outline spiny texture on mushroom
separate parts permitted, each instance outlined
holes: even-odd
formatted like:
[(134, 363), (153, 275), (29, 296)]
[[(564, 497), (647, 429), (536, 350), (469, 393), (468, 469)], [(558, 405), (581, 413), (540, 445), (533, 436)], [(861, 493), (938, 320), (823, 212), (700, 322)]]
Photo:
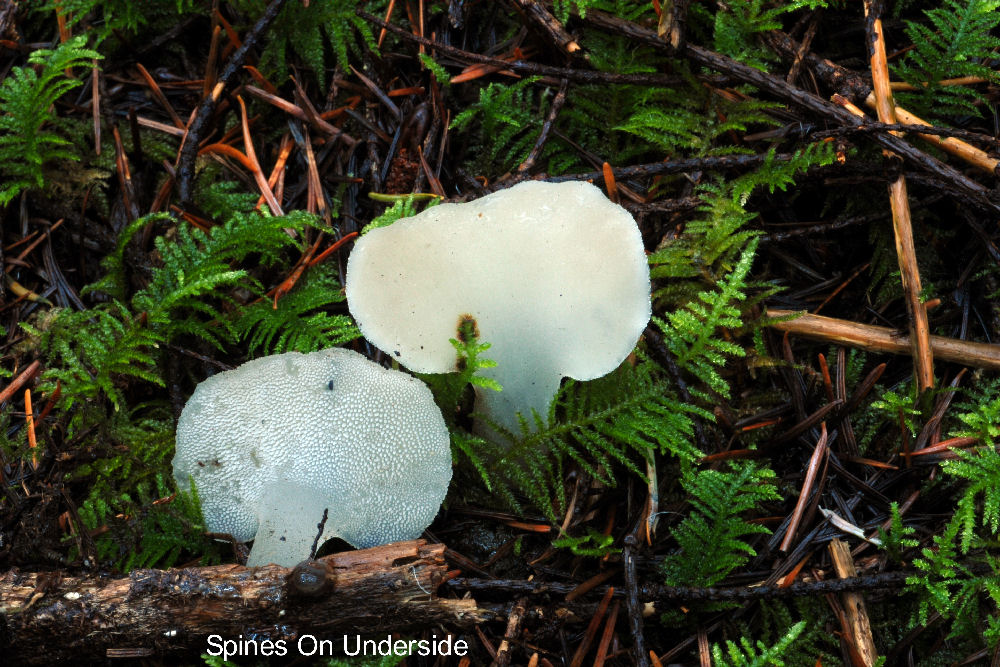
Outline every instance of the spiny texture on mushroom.
[(418, 536), (435, 517), (452, 477), (449, 436), (442, 416), (425, 384), (407, 374), (383, 368), (349, 349), (328, 349), (305, 355), (296, 352), (261, 358), (210, 378), (199, 384), (183, 411), (178, 424), (174, 474), (183, 489), (195, 482), (208, 531), (230, 534), (239, 541), (255, 540), (247, 565), (254, 566), (272, 562), (288, 567), (308, 557), (325, 509), (328, 515), (319, 543), (336, 536), (361, 549)]
[(364, 336), (414, 372), (435, 373), (455, 371), (455, 351), (448, 339), (454, 338), (461, 315), (474, 317), (483, 340), (493, 345), (486, 355), (499, 363), (496, 368), (483, 372), (503, 385), (503, 392), (479, 391), (476, 409), (511, 431), (518, 432), (518, 411), (531, 420), (532, 409), (544, 416), (563, 376), (588, 381), (613, 371), (631, 351), (651, 316), (649, 272), (641, 236), (633, 217), (590, 184), (526, 182), (468, 203), (440, 205), (386, 227), (375, 229), (360, 239), (350, 255), (345, 285), (349, 308)]

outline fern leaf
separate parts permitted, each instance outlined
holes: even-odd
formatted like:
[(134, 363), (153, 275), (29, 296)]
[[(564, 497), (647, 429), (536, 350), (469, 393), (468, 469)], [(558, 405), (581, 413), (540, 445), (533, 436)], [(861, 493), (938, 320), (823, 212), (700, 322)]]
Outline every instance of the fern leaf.
[(483, 171), (508, 170), (526, 158), (540, 131), (545, 109), (538, 110), (531, 87), (540, 77), (530, 77), (511, 85), (492, 83), (480, 90), (479, 100), (457, 115), (452, 121), (451, 128), (457, 130), (476, 128), (475, 136), (480, 143), (481, 155), (477, 166)]
[(742, 253), (733, 271), (720, 282), (717, 290), (703, 292), (698, 295), (699, 302), (689, 302), (686, 307), (669, 314), (666, 320), (654, 317), (653, 321), (663, 332), (668, 349), (674, 354), (680, 367), (688, 371), (711, 390), (723, 396), (728, 396), (729, 386), (716, 369), (724, 364), (726, 356), (742, 356), (746, 353), (741, 347), (722, 338), (717, 331), (721, 328), (735, 328), (741, 325), (740, 310), (734, 305), (745, 299), (746, 278), (752, 263), (757, 243), (756, 239), (752, 239)]
[(322, 265), (306, 271), (293, 290), (273, 304), (268, 298), (244, 308), (233, 324), (237, 335), (248, 342), (250, 354), (277, 354), (288, 351), (309, 352), (342, 344), (359, 337), (360, 333), (349, 316), (342, 314), (331, 314), (324, 309), (342, 304), (345, 298), (331, 268)]
[(719, 667), (782, 667), (787, 664), (781, 657), (806, 629), (806, 622), (799, 622), (792, 626), (778, 642), (769, 647), (759, 640), (756, 645), (749, 639), (744, 636), (738, 644), (732, 641), (726, 641), (726, 654), (724, 654), (721, 646), (715, 644), (712, 648), (713, 664)]
[(734, 465), (730, 471), (704, 470), (683, 476), (682, 482), (694, 509), (672, 532), (680, 547), (680, 551), (667, 557), (663, 564), (668, 583), (675, 585), (711, 586), (722, 580), (734, 569), (744, 564), (755, 552), (746, 540), (748, 536), (769, 533), (767, 529), (757, 524), (750, 523), (740, 515), (757, 507), (762, 502), (781, 499), (778, 490), (770, 481), (776, 475), (769, 469), (749, 463), (738, 466)]
[(976, 103), (984, 99), (977, 91), (967, 86), (942, 86), (938, 83), (944, 79), (960, 77), (974, 77), (997, 83), (1000, 77), (989, 64), (994, 57), (1000, 41), (994, 34), (1000, 23), (1000, 3), (996, 0), (945, 0), (941, 7), (925, 10), (926, 23), (907, 21), (906, 33), (914, 46), (894, 70), (898, 76), (918, 88), (922, 92), (900, 95), (902, 104), (914, 111), (936, 115), (980, 113)]
[(677, 399), (670, 387), (653, 375), (653, 365), (647, 362), (635, 367), (625, 365), (608, 376), (586, 383), (569, 381), (556, 397), (547, 416), (532, 415), (533, 427), (522, 417), (521, 434), (505, 434), (508, 442), (488, 452), (488, 458), (498, 462), (491, 466), (494, 486), (510, 500), (515, 496), (508, 489), (518, 489), (527, 495), (534, 505), (553, 515), (565, 499), (562, 495), (561, 474), (566, 461), (572, 461), (611, 487), (616, 483), (611, 471), (616, 463), (642, 477), (643, 473), (635, 462), (644, 460), (657, 452), (674, 457), (689, 464), (702, 455), (693, 443), (693, 418), (712, 419), (711, 413)]
[[(56, 116), (51, 106), (64, 94), (83, 82), (69, 77), (65, 73), (72, 68), (87, 65), (93, 60), (101, 58), (100, 54), (85, 47), (86, 39), (81, 36), (64, 43), (54, 50), (40, 49), (31, 53), (28, 66), (16, 68), (0, 83), (0, 172), (3, 176), (3, 184), (0, 188), (0, 205), (6, 204), (24, 190), (31, 187), (40, 187), (44, 184), (43, 168), (46, 163), (59, 159), (72, 160), (80, 159), (70, 147), (70, 142), (54, 130)], [(30, 65), (41, 67), (37, 73)]]

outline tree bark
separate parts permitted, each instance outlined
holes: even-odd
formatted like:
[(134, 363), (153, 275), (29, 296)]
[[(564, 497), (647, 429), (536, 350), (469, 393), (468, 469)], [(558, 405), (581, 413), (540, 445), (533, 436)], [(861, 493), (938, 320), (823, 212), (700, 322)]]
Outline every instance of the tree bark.
[(0, 652), (7, 664), (51, 664), (59, 661), (172, 655), (210, 650), (209, 635), (218, 635), (221, 640), (284, 641), (293, 657), (297, 638), (310, 634), (340, 647), (348, 633), (374, 634), (383, 640), (389, 633), (441, 623), (454, 627), (467, 627), (493, 617), (470, 599), (442, 599), (434, 591), (447, 577), (443, 545), (416, 540), (334, 555), (303, 563), (293, 569), (272, 565), (255, 568), (231, 565), (163, 570), (137, 570), (120, 579), (97, 575), (69, 576), (62, 572), (24, 573), (13, 570), (0, 576)]

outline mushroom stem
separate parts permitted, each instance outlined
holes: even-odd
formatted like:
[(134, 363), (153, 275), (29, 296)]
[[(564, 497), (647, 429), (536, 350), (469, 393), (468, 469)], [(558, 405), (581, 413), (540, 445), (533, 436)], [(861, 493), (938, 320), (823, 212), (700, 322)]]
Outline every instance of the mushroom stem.
[[(546, 370), (534, 373), (528, 368), (507, 368), (499, 367), (484, 370), (482, 374), (496, 380), (503, 387), (503, 391), (477, 388), (474, 411), (519, 437), (522, 433), (520, 422), (521, 417), (526, 421), (529, 432), (537, 431), (534, 412), (545, 422), (547, 418), (550, 404), (558, 390), (561, 378), (557, 371)], [(481, 419), (476, 421), (475, 430), (479, 435), (498, 442), (498, 434)], [(505, 355), (516, 366), (531, 367), (533, 359), (527, 356)]]
[[(320, 533), (324, 507), (316, 505), (315, 499), (325, 495), (319, 490), (284, 480), (270, 484), (265, 490), (263, 501), (260, 508), (258, 529), (247, 562), (247, 567), (255, 567), (273, 563), (286, 567), (291, 567), (303, 559), (310, 556), (313, 544)], [(333, 536), (325, 533), (324, 540)]]

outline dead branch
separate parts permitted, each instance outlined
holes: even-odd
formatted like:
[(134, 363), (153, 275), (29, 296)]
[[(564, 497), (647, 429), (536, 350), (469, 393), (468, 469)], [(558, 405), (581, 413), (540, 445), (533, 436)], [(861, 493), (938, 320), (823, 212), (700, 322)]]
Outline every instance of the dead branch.
[(144, 656), (206, 651), (209, 634), (235, 640), (240, 635), (294, 644), (294, 640), (308, 633), (339, 645), (345, 632), (387, 633), (439, 623), (466, 627), (492, 617), (471, 599), (442, 599), (434, 591), (446, 577), (445, 546), (417, 540), (328, 556), (291, 569), (272, 565), (256, 568), (231, 565), (163, 570), (136, 570), (121, 579), (98, 575), (71, 576), (62, 572), (24, 573), (12, 570), (0, 577), (0, 645), (5, 659), (21, 664), (52, 664), (64, 660), (95, 659), (118, 655)]
[[(912, 352), (908, 337), (893, 329), (804, 313), (795, 318), (768, 323), (773, 328), (817, 340), (878, 352), (905, 355)], [(1000, 369), (1000, 345), (973, 342), (931, 335), (930, 346), (936, 358), (978, 368)], [(795, 315), (795, 311), (768, 309), (766, 316), (773, 318), (783, 318)]]

